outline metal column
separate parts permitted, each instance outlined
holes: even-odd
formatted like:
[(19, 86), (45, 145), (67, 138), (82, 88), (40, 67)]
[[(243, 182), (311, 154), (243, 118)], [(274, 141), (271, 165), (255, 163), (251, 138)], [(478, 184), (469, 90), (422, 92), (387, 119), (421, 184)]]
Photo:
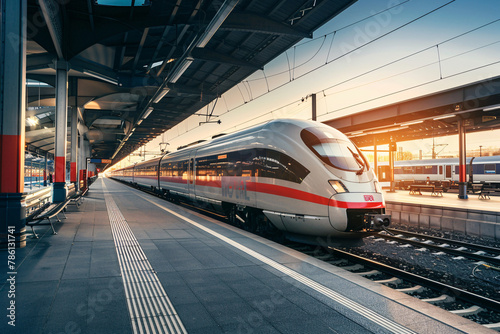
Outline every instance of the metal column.
[(67, 125), (68, 76), (68, 66), (66, 61), (57, 61), (56, 66), (56, 130), (54, 162), (55, 168), (54, 166), (55, 179), (53, 187), (53, 202), (61, 202), (65, 201), (67, 196), (66, 175)]
[(75, 190), (78, 190), (78, 180), (77, 176), (78, 172), (77, 170), (78, 140), (78, 110), (75, 106), (71, 110), (71, 154), (70, 177), (70, 182), (75, 185)]
[(2, 12), (0, 16), (0, 146), (0, 247), (11, 247), (11, 242), (15, 242), (15, 247), (25, 247), (25, 219), (26, 215), (24, 185), (24, 165), (26, 90), (26, 27), (27, 5), (27, 0), (12, 1), (6, 0), (0, 0), (0, 8)]
[(459, 152), (459, 193), (458, 197), (461, 199), (468, 199), (467, 190), (467, 184), (466, 161), (466, 134), (464, 120), (460, 119), (458, 121)]
[(48, 167), (48, 154), (46, 151), (44, 158), (45, 162), (44, 161), (44, 165), (45, 163), (43, 176), (44, 180), (43, 185), (46, 186), (47, 186)]
[(312, 120), (315, 121), (317, 120), (317, 103), (316, 94), (313, 94), (311, 95), (312, 99)]

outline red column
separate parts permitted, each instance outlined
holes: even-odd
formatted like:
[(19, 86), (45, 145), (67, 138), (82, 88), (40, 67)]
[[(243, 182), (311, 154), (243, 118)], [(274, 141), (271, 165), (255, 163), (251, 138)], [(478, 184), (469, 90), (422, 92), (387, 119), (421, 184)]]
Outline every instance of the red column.
[(24, 193), (24, 187), (24, 130), (21, 135), (0, 134), (0, 193)]
[(25, 227), (26, 210), (24, 188), (24, 163), (26, 92), (26, 24), (27, 0), (18, 1), (2, 1), (0, 19), (0, 128), (0, 248), (24, 247), (26, 242)]
[(56, 61), (56, 120), (55, 157), (54, 161), (55, 167), (55, 180), (53, 186), (53, 202), (64, 202), (67, 196), (66, 177), (66, 159), (67, 137), (67, 105), (68, 83), (68, 64), (64, 61)]
[(71, 162), (70, 169), (70, 182), (75, 183), (77, 182), (77, 163), (75, 162)]

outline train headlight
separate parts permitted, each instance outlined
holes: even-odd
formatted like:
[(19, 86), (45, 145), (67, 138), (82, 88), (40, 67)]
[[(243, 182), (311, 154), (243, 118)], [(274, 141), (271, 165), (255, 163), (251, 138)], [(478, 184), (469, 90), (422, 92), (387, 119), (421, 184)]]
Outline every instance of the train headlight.
[(337, 180), (330, 180), (329, 182), (334, 189), (337, 193), (341, 193), (348, 192), (348, 191), (344, 184), (341, 182)]

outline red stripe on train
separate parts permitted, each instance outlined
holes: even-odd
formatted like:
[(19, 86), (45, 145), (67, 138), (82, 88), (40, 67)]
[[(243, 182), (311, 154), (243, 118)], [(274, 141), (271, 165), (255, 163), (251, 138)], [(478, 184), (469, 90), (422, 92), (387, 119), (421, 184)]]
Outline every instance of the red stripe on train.
[(322, 205), (329, 205), (329, 199), (325, 197), (287, 187), (271, 184), (252, 182), (247, 182), (247, 190), (252, 191), (274, 195), (284, 197), (296, 199)]
[(182, 176), (175, 177), (161, 176), (160, 178), (160, 182), (167, 182), (174, 183), (187, 184), (187, 179), (183, 179)]
[[(271, 184), (252, 182), (246, 182), (246, 187), (247, 191), (251, 191), (289, 198), (305, 201), (317, 204), (349, 209), (378, 209), (386, 207), (382, 202), (369, 201), (365, 202), (352, 202), (340, 201), (328, 198), (303, 191), (287, 187)], [(197, 185), (221, 188), (221, 180), (205, 181), (196, 180)]]

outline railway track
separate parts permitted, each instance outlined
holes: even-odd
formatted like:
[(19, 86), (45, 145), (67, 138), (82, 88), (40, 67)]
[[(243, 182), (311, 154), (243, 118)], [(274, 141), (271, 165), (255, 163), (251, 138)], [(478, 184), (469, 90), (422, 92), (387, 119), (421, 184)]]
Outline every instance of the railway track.
[(490, 329), (500, 331), (500, 302), (429, 278), (402, 270), (398, 268), (335, 248), (329, 248), (319, 252), (317, 247), (299, 245), (295, 247), (291, 247), (329, 263), (338, 266), (381, 284), (385, 285), (445, 309), (454, 314), (462, 316), (481, 324)]
[[(285, 245), (299, 251), (358, 274), (379, 283), (416, 297), (423, 301), (431, 303), (443, 308), (453, 313), (467, 318), (483, 325), (487, 328), (500, 331), (500, 302), (426, 277), (408, 272), (395, 267), (338, 249), (332, 248), (326, 249), (322, 252), (318, 252), (319, 247), (295, 243)], [(392, 241), (447, 253), (493, 264), (500, 264), (500, 250), (492, 247), (488, 247), (403, 231), (393, 229), (389, 229), (389, 233), (397, 233), (397, 235), (377, 234), (374, 238), (380, 237)], [(226, 217), (182, 202), (181, 205), (227, 223)], [(157, 196), (153, 191), (145, 191)]]
[(474, 244), (437, 237), (394, 229), (388, 229), (386, 230), (394, 235), (379, 233), (377, 237), (397, 242), (401, 244), (409, 244), (415, 247), (423, 248), (439, 252), (443, 252), (458, 257), (468, 258), (472, 260), (485, 262), (496, 266), (500, 266), (500, 249), (497, 248)]

